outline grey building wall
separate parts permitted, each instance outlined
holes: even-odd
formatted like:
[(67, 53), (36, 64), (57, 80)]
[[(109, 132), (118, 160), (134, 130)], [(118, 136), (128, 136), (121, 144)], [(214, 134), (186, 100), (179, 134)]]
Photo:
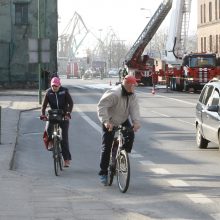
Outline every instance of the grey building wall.
[[(0, 0), (0, 72), (0, 85), (4, 87), (37, 87), (38, 85), (39, 78), (38, 63), (29, 63), (29, 56), (28, 39), (38, 39), (38, 0)], [(57, 9), (57, 0), (40, 0), (40, 17), (39, 15), (41, 37), (50, 39), (50, 62), (42, 64), (41, 67), (49, 71), (56, 71), (57, 67), (57, 43), (58, 33), (57, 16), (58, 18)], [(27, 9), (27, 22), (19, 23), (19, 15), (23, 16), (24, 10), (16, 10), (25, 5)]]

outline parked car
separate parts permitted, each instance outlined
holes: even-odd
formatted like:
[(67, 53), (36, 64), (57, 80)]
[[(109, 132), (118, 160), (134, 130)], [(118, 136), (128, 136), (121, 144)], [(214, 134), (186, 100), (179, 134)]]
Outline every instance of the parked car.
[(108, 75), (110, 77), (119, 77), (119, 70), (117, 68), (113, 68), (109, 70)]
[(216, 80), (211, 81), (204, 86), (199, 97), (198, 104), (197, 102), (196, 109), (196, 142), (198, 147), (201, 148), (207, 148), (209, 142), (212, 142), (220, 146), (220, 102), (219, 104), (220, 96), (220, 80)]

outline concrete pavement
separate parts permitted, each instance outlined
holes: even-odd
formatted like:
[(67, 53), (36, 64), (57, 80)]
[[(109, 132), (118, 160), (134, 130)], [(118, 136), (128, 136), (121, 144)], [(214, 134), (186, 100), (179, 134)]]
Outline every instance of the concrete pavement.
[(29, 190), (30, 182), (30, 178), (23, 176), (15, 171), (11, 170), (12, 166), (13, 155), (14, 155), (17, 138), (19, 120), (21, 112), (40, 107), (38, 103), (38, 91), (18, 90), (1, 90), (0, 93), (1, 119), (1, 128), (0, 159), (0, 220), (28, 220), (32, 219), (30, 209), (30, 203), (29, 205), (30, 197)]

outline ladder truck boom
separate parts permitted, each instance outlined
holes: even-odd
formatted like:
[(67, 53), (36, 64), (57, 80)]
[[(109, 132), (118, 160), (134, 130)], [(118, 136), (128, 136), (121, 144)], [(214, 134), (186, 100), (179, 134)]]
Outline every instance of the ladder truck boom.
[[(139, 83), (139, 84), (150, 85), (152, 84), (152, 70), (153, 64), (149, 64), (150, 60), (148, 56), (144, 56), (144, 59), (142, 59), (142, 55), (146, 46), (147, 46), (165, 18), (170, 10), (171, 9), (173, 0), (163, 0), (163, 2), (161, 3), (156, 11), (142, 32), (129, 51), (125, 57), (125, 63), (124, 61), (126, 71), (123, 72), (134, 75)], [(147, 61), (149, 61), (148, 63), (147, 65)]]

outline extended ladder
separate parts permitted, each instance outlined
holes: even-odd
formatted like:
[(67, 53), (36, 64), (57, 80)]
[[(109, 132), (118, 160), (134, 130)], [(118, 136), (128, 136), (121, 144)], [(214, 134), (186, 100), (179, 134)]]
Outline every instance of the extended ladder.
[(151, 18), (150, 20), (144, 29), (141, 34), (136, 41), (127, 54), (125, 58), (125, 63), (128, 67), (132, 60), (136, 60), (140, 58), (145, 48), (151, 40), (154, 35), (167, 15), (170, 10), (172, 6), (172, 0), (164, 0), (160, 5), (157, 10)]

